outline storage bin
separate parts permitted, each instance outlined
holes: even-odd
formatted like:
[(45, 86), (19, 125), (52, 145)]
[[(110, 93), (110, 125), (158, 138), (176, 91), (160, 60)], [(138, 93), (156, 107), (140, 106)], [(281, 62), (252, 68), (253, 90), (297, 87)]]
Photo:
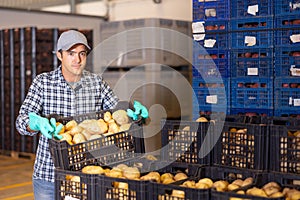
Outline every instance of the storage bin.
[(213, 140), (218, 140), (213, 152), (214, 160), (213, 158), (214, 164), (213, 165), (217, 166), (236, 167), (244, 169), (267, 170), (268, 168), (268, 153), (269, 143), (268, 145), (269, 131), (267, 124), (250, 124), (231, 122), (225, 122), (223, 128), (220, 133), (216, 132), (214, 134), (216, 138)]
[(274, 77), (274, 53), (272, 48), (242, 48), (240, 49), (234, 49), (230, 50), (231, 59), (230, 64), (231, 62), (231, 78), (255, 77), (264, 78), (270, 78)]
[[(123, 159), (124, 160), (133, 158), (140, 154), (145, 152), (145, 148), (142, 127), (138, 126), (139, 125), (133, 123), (129, 130), (107, 135), (103, 134), (103, 137), (76, 144), (71, 145), (65, 141), (49, 140), (49, 146), (53, 161), (55, 167), (63, 169), (77, 171), (88, 164), (96, 163), (99, 165), (103, 165), (113, 163)], [(57, 121), (65, 124), (69, 121), (74, 120), (78, 122), (81, 122), (86, 119), (98, 119), (103, 118), (104, 113), (109, 110), (99, 112), (79, 115), (78, 116), (62, 118), (57, 117)]]

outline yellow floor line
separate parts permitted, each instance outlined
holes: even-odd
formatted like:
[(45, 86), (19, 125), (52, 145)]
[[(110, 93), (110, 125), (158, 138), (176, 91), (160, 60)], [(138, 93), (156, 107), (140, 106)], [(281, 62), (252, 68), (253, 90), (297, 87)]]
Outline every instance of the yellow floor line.
[(19, 183), (15, 184), (9, 185), (2, 187), (0, 187), (0, 191), (3, 190), (5, 190), (13, 188), (20, 187), (28, 185), (31, 185), (33, 183), (30, 181), (28, 182)]
[(25, 194), (24, 194), (16, 196), (5, 198), (2, 200), (13, 200), (22, 199), (26, 197), (30, 197), (35, 195), (32, 193), (27, 193)]

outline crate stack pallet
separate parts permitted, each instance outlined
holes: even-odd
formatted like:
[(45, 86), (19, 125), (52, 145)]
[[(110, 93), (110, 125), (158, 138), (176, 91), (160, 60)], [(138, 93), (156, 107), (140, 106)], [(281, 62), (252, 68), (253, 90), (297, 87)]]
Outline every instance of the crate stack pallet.
[[(15, 128), (15, 121), (22, 103), (35, 76), (41, 73), (49, 71), (56, 68), (59, 64), (58, 60), (53, 52), (55, 48), (58, 37), (62, 30), (57, 28), (39, 29), (35, 27), (23, 27), (21, 28), (13, 28), (0, 30), (0, 58), (1, 68), (0, 72), (1, 78), (1, 115), (0, 119), (1, 123), (1, 137), (0, 148), (3, 154), (9, 154), (13, 152), (20, 153), (35, 153), (38, 141), (38, 135), (33, 137), (20, 135)], [(90, 41), (92, 41), (91, 34), (86, 35)], [(93, 32), (90, 30), (83, 30), (87, 33)]]
[(193, 68), (192, 72), (193, 74), (192, 85), (195, 95), (193, 99), (193, 118), (196, 119), (200, 116), (215, 113), (229, 114), (230, 109), (230, 97), (229, 93), (230, 87), (230, 57), (229, 53), (230, 43), (228, 31), (229, 31), (229, 5), (230, 1), (226, 0), (218, 1), (203, 1), (193, 0), (193, 37), (194, 41), (193, 48)]
[(273, 47), (274, 32), (273, 29), (273, 1), (268, 0), (250, 1), (232, 0), (230, 5), (231, 11), (230, 25), (231, 45), (230, 53), (231, 59), (231, 114), (251, 114), (273, 116), (273, 84), (274, 80), (273, 65), (274, 54)]
[(300, 3), (297, 1), (275, 0), (275, 13), (274, 17), (275, 31), (275, 38), (274, 42), (275, 46), (275, 82), (275, 90), (274, 115), (279, 116), (291, 116), (295, 117), (300, 115), (300, 110), (298, 109), (300, 97), (300, 90), (299, 92), (300, 84), (299, 78), (300, 74), (300, 41), (299, 37), (300, 31)]

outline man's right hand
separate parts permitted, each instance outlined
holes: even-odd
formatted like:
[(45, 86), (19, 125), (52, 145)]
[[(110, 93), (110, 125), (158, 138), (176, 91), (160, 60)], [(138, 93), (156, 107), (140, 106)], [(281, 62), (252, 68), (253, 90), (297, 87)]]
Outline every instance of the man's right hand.
[(52, 139), (52, 135), (55, 130), (55, 129), (50, 123), (48, 119), (40, 116), (33, 112), (30, 112), (29, 115), (29, 128), (34, 131), (39, 131), (46, 137), (50, 139)]

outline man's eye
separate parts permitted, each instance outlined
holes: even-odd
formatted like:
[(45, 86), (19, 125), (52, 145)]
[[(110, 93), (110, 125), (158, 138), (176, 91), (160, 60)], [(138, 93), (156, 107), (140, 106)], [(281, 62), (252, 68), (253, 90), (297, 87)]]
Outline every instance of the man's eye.
[(85, 56), (83, 57), (87, 56), (87, 53), (86, 52), (80, 52), (80, 56)]
[(69, 51), (68, 54), (68, 55), (73, 56), (74, 56), (74, 52)]

